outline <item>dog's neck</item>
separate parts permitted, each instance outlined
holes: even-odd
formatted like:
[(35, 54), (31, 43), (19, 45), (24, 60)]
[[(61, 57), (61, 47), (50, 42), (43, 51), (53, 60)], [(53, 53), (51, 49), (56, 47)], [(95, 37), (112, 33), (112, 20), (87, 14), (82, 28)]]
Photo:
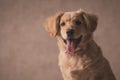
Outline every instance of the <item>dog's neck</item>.
[[(98, 47), (94, 41), (95, 40), (91, 40), (86, 43), (79, 45), (75, 50), (74, 54), (77, 55), (82, 55), (82, 54), (86, 52), (84, 51), (89, 51), (87, 50), (93, 47), (93, 46), (97, 46), (94, 48), (99, 48)], [(62, 39), (61, 37), (57, 37), (58, 41), (58, 46), (61, 54), (62, 52), (64, 54), (66, 50), (66, 45)], [(98, 49), (94, 49), (96, 50)]]

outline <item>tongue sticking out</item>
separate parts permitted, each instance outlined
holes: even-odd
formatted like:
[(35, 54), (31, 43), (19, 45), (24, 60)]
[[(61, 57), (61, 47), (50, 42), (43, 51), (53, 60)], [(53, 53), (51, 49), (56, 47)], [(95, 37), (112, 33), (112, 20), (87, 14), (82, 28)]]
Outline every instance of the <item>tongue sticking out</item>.
[[(69, 55), (73, 55), (75, 52), (75, 50), (80, 42), (81, 42), (82, 36), (82, 35), (77, 39), (68, 39), (64, 42), (66, 42), (66, 52), (65, 53)], [(80, 47), (79, 48), (80, 50)]]
[(67, 46), (66, 53), (71, 55), (74, 54), (75, 49), (73, 40), (67, 40)]

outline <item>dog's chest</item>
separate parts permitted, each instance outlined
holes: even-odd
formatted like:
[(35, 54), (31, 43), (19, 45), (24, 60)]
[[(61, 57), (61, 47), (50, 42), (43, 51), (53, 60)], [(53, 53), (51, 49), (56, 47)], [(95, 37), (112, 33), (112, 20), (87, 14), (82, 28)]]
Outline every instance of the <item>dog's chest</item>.
[(78, 76), (81, 72), (86, 66), (86, 65), (89, 61), (90, 60), (86, 58), (88, 57), (84, 56), (81, 58), (77, 56), (78, 57), (68, 57), (64, 55), (59, 55), (59, 64), (61, 71), (63, 75), (64, 76), (69, 77), (69, 78), (73, 76)]

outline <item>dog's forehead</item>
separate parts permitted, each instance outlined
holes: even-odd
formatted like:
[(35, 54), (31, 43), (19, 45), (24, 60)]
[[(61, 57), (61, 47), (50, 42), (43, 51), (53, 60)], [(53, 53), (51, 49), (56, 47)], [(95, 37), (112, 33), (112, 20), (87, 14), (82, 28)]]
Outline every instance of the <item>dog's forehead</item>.
[(78, 15), (78, 13), (76, 12), (65, 12), (61, 19), (64, 20), (70, 20), (74, 17)]
[(75, 12), (65, 12), (65, 15), (70, 15), (71, 18), (75, 16), (77, 13)]

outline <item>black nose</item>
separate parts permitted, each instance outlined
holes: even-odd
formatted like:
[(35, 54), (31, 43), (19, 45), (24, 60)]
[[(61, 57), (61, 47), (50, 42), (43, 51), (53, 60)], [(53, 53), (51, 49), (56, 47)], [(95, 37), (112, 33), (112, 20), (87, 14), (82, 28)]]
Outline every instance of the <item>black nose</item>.
[(68, 29), (66, 33), (67, 33), (67, 37), (68, 35), (69, 37), (73, 35), (74, 34), (74, 30), (72, 29)]

